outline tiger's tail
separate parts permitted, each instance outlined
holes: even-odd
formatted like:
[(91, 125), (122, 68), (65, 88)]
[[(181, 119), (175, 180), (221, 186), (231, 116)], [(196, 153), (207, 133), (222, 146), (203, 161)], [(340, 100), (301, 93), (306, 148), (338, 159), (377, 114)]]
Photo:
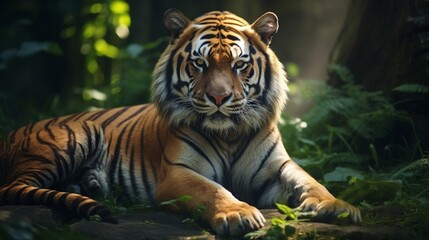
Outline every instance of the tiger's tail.
[(64, 192), (32, 186), (25, 184), (16, 183), (5, 186), (0, 189), (0, 205), (9, 204), (20, 204), (33, 205), (40, 204), (53, 205), (63, 207), (76, 214), (81, 217), (89, 218), (90, 217), (96, 215), (100, 216), (102, 221), (116, 224), (119, 222), (114, 218), (113, 218), (111, 213), (108, 209), (92, 199), (76, 193)]

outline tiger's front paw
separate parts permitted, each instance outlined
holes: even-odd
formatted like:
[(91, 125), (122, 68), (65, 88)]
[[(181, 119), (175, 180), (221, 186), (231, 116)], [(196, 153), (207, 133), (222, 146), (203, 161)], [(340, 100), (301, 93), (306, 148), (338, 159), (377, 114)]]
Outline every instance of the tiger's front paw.
[(348, 203), (342, 200), (338, 199), (333, 199), (331, 200), (325, 200), (321, 202), (317, 205), (317, 218), (327, 219), (331, 219), (336, 217), (340, 215), (341, 214), (347, 213), (346, 217), (353, 223), (358, 223), (362, 221), (361, 218), (361, 214), (359, 209)]
[[(344, 201), (336, 198), (324, 200), (320, 201), (319, 199), (315, 198), (308, 198), (296, 209), (303, 212), (309, 212), (314, 214), (308, 214), (307, 216), (311, 216), (314, 220), (331, 221), (335, 219), (338, 216), (345, 213), (348, 215), (346, 216), (351, 222), (356, 223), (361, 222), (361, 214), (359, 209)], [(306, 216), (304, 213), (303, 216)]]
[(258, 209), (243, 202), (236, 203), (231, 203), (223, 204), (217, 207), (218, 211), (214, 215), (210, 222), (211, 226), (217, 234), (224, 236), (240, 236), (244, 234), (253, 230), (256, 230), (264, 226), (265, 219)]

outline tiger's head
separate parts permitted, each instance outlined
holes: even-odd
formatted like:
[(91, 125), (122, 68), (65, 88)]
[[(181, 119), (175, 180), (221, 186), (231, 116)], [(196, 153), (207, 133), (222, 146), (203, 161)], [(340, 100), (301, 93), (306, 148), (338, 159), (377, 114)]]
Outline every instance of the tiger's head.
[(170, 43), (162, 55), (154, 70), (154, 80), (152, 88), (153, 99), (161, 115), (174, 127), (189, 126), (216, 133), (225, 133), (257, 130), (269, 124), (276, 124), (286, 103), (287, 81), (283, 66), (269, 46), (272, 36), (278, 31), (278, 20), (276, 14), (269, 12), (264, 14), (252, 24), (229, 12), (210, 12), (191, 21), (178, 10), (173, 9), (166, 12), (164, 18), (164, 25), (170, 33)]

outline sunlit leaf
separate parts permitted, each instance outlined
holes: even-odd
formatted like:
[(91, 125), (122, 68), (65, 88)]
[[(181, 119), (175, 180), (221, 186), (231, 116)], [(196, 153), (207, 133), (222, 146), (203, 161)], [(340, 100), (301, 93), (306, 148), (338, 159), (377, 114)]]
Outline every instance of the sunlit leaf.
[(120, 14), (125, 13), (129, 11), (129, 6), (126, 2), (122, 1), (115, 1), (111, 2), (109, 7), (112, 12), (112, 13), (116, 14)]
[(103, 5), (100, 3), (96, 3), (92, 5), (91, 5), (89, 9), (90, 14), (91, 13), (95, 13), (93, 14), (101, 12), (102, 8), (103, 10)]
[(84, 100), (88, 101), (93, 99), (96, 100), (101, 101), (105, 101), (107, 98), (106, 94), (95, 89), (84, 89), (82, 95)]
[(86, 67), (87, 67), (88, 72), (94, 74), (98, 69), (99, 68), (98, 65), (97, 61), (94, 59), (90, 59), (87, 63)]
[(300, 70), (298, 65), (294, 63), (289, 63), (285, 65), (286, 71), (288, 74), (288, 76), (293, 77), (298, 77)]
[(118, 48), (108, 43), (103, 39), (100, 39), (96, 41), (94, 46), (98, 54), (104, 56), (112, 58), (116, 58), (119, 54), (119, 52)]
[(278, 218), (272, 218), (271, 220), (271, 224), (275, 226), (279, 226), (281, 227), (285, 226), (286, 222), (285, 220)]
[(117, 20), (117, 24), (120, 25), (124, 25), (128, 27), (131, 25), (131, 17), (127, 14), (122, 14), (118, 16)]
[(343, 212), (337, 215), (338, 220), (339, 219), (345, 219), (349, 217), (350, 213), (348, 212)]

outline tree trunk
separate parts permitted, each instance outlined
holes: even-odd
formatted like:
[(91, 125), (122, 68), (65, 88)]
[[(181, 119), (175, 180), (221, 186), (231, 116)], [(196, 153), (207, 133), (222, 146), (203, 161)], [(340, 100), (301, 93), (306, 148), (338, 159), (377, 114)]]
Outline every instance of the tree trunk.
[[(358, 82), (370, 90), (383, 90), (388, 96), (393, 88), (404, 83), (419, 83), (424, 84), (428, 83), (429, 63), (429, 1), (417, 0), (381, 0), (377, 1), (361, 0), (352, 0), (344, 26), (331, 55), (331, 63), (343, 64), (351, 70)], [(337, 80), (333, 79), (332, 84), (338, 84)]]
[[(331, 54), (330, 63), (343, 65), (349, 68), (355, 79), (356, 83), (363, 85), (365, 89), (373, 91), (381, 91), (394, 102), (399, 109), (407, 111), (413, 119), (417, 133), (422, 141), (423, 147), (429, 147), (427, 137), (429, 133), (427, 126), (429, 119), (429, 91), (425, 90), (408, 93), (402, 93), (392, 90), (398, 86), (411, 83), (429, 86), (429, 0), (380, 0), (376, 1), (364, 0), (352, 0), (348, 12), (345, 23)], [(341, 81), (331, 72), (329, 83), (335, 86), (341, 85)]]

